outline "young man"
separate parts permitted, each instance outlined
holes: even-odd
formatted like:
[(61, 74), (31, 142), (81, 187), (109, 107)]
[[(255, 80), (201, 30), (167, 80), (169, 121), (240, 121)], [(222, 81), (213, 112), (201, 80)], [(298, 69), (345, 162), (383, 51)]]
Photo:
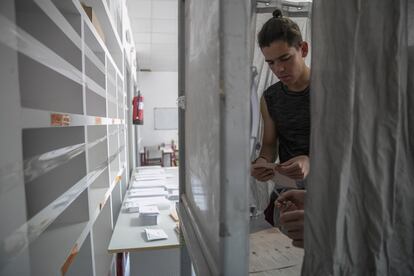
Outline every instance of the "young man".
[[(280, 164), (274, 168), (280, 173), (298, 181), (305, 179), (309, 171), (310, 107), (309, 97), (310, 91), (309, 87), (310, 81), (310, 68), (306, 65), (304, 60), (308, 53), (308, 44), (302, 38), (298, 25), (290, 19), (283, 17), (280, 10), (276, 10), (273, 14), (273, 18), (269, 19), (263, 26), (258, 36), (258, 42), (267, 63), (274, 74), (278, 77), (280, 81), (266, 89), (261, 100), (261, 112), (264, 122), (264, 131), (262, 147), (259, 157), (254, 163), (274, 163), (278, 154)], [(274, 170), (270, 168), (252, 168), (251, 174), (260, 181), (266, 181), (272, 178), (274, 174)], [(265, 212), (266, 220), (273, 224), (273, 217), (274, 203), (277, 197), (273, 192), (269, 205)]]

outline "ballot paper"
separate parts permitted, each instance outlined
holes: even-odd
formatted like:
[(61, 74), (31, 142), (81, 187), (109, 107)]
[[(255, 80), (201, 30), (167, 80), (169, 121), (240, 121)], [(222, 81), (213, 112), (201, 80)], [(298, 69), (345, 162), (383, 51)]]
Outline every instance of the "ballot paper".
[(164, 188), (167, 183), (164, 179), (160, 179), (156, 180), (138, 181), (133, 181), (131, 187), (132, 188), (136, 189), (147, 188)]
[(166, 184), (165, 186), (164, 184), (164, 188), (170, 193), (174, 191), (178, 191), (179, 189), (179, 188), (178, 184)]
[(161, 169), (163, 168), (159, 165), (154, 165), (152, 166), (142, 166), (136, 167), (135, 171), (139, 172), (137, 171), (152, 170)]
[(280, 172), (275, 171), (274, 177), (267, 182), (269, 182), (274, 185), (275, 188), (298, 188), (295, 180), (284, 175), (279, 173)]
[(297, 188), (296, 180), (295, 180), (284, 175), (275, 170), (275, 167), (279, 164), (273, 163), (259, 163), (255, 164), (252, 164), (252, 168), (265, 168), (270, 169), (274, 171), (274, 175), (272, 179), (268, 180), (267, 182), (272, 184), (277, 188)]
[(157, 206), (159, 210), (165, 210), (170, 208), (171, 204), (171, 202), (164, 196), (160, 196), (158, 197), (141, 197), (129, 198), (128, 197), (127, 202), (133, 202), (137, 204), (138, 204), (138, 208), (142, 206), (146, 206), (150, 205)]
[(179, 198), (179, 191), (177, 190), (175, 190), (171, 192), (168, 194), (168, 199), (171, 200), (178, 200)]
[(132, 201), (128, 201), (124, 203), (124, 207), (127, 212), (131, 213), (138, 212), (139, 210), (139, 203), (137, 202)]
[(165, 174), (150, 174), (146, 175), (135, 175), (135, 180), (139, 181), (154, 180), (165, 180), (166, 178)]
[(252, 164), (251, 166), (253, 169), (258, 168), (264, 168), (274, 170), (275, 168), (278, 164), (274, 163), (254, 163), (256, 164)]
[(145, 189), (131, 189), (129, 192), (129, 196), (132, 197), (144, 197), (163, 196), (167, 196), (168, 194), (168, 192), (163, 188), (147, 188)]
[(139, 207), (139, 213), (143, 215), (156, 215), (160, 213), (160, 212), (157, 206), (153, 205), (143, 205)]
[(160, 170), (144, 170), (136, 172), (135, 176), (136, 175), (138, 176), (149, 175), (165, 175), (165, 171), (162, 169), (158, 169)]
[(152, 229), (146, 228), (145, 231), (147, 238), (148, 241), (160, 240), (164, 239), (168, 239), (168, 235), (166, 234), (164, 230), (160, 229)]
[(139, 209), (139, 215), (140, 221), (142, 224), (143, 225), (157, 225), (158, 221), (158, 216), (160, 213), (159, 208), (158, 210), (157, 206), (152, 205), (148, 205), (146, 206), (140, 206)]

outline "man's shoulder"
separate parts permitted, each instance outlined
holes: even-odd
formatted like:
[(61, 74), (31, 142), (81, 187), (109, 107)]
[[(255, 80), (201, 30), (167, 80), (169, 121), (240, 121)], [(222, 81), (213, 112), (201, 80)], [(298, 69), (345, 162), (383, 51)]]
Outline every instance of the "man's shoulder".
[(266, 97), (273, 95), (275, 95), (279, 90), (280, 92), (282, 88), (282, 84), (281, 81), (279, 81), (274, 84), (270, 86), (264, 91), (263, 95)]

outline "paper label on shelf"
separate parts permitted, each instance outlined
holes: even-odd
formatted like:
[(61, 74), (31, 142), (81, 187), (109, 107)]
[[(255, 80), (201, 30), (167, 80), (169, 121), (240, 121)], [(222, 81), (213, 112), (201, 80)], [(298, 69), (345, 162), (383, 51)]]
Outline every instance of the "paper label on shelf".
[(164, 239), (168, 239), (168, 235), (166, 234), (164, 230), (160, 229), (150, 229), (146, 228), (145, 231), (147, 238), (148, 241), (160, 240)]
[(67, 272), (70, 266), (73, 262), (75, 258), (79, 251), (78, 249), (78, 245), (76, 243), (75, 245), (72, 249), (70, 254), (61, 268), (61, 271), (62, 275), (65, 275)]
[(97, 125), (101, 125), (102, 123), (102, 118), (100, 117), (95, 117), (95, 124)]
[(51, 113), (50, 118), (51, 116), (51, 126), (69, 126), (71, 122), (71, 118), (70, 115), (66, 114), (55, 113)]

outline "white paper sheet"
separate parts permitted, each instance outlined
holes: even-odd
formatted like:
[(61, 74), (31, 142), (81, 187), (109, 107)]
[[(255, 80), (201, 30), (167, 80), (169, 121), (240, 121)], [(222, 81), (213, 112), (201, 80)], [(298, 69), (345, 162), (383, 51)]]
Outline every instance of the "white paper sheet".
[(169, 193), (163, 188), (148, 188), (144, 189), (134, 189), (130, 190), (129, 195), (131, 197), (144, 197), (161, 196), (165, 196)]

